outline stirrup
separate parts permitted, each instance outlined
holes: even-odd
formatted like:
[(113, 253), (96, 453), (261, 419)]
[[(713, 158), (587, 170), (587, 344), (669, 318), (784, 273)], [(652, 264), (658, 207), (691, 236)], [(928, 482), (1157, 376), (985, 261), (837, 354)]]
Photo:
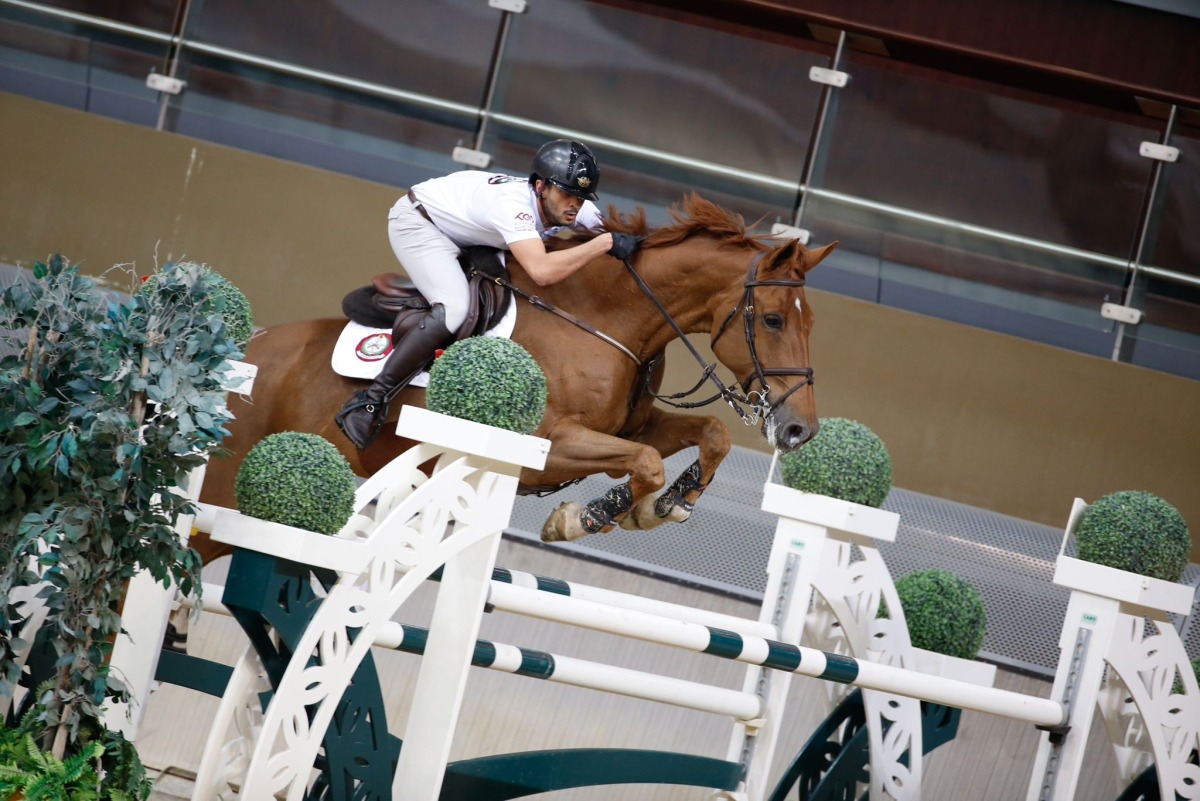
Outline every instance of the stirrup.
[(335, 417), (335, 421), (340, 428), (342, 428), (343, 420), (349, 413), (365, 407), (374, 416), (375, 410), (368, 407), (376, 406), (377, 402), (369, 399), (365, 390), (359, 390), (345, 403), (339, 412)]

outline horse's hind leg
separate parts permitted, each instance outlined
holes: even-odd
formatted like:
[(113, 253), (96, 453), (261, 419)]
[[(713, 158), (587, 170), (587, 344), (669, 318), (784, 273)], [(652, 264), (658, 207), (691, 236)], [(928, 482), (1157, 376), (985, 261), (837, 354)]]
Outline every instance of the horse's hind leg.
[(683, 471), (665, 491), (648, 495), (640, 499), (620, 522), (622, 528), (633, 530), (651, 529), (666, 522), (682, 522), (688, 518), (697, 501), (712, 479), (718, 466), (728, 453), (731, 445), (728, 429), (716, 417), (665, 412), (657, 409), (637, 440), (656, 448), (665, 458), (687, 447), (698, 446), (700, 451), (699, 458)]

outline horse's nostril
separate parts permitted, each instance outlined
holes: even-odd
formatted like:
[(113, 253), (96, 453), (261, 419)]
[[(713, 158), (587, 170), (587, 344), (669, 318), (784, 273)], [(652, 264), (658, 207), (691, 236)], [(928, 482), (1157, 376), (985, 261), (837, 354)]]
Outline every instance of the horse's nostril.
[(810, 439), (811, 435), (808, 426), (802, 422), (793, 421), (784, 425), (780, 433), (780, 444), (785, 451), (792, 451), (798, 448)]

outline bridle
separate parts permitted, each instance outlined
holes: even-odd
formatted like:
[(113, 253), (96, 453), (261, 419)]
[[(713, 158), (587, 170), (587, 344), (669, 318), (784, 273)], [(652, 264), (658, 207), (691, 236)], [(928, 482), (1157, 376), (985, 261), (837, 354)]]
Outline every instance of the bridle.
[[(657, 307), (659, 311), (676, 332), (703, 370), (703, 374), (695, 386), (685, 392), (668, 395), (656, 394), (650, 386), (652, 370), (645, 371), (645, 392), (675, 408), (699, 408), (720, 399), (725, 400), (747, 426), (753, 425), (772, 412), (773, 406), (781, 404), (796, 391), (813, 383), (813, 369), (809, 367), (779, 368), (763, 368), (757, 353), (754, 326), (754, 288), (761, 286), (779, 286), (804, 287), (805, 280), (757, 280), (757, 271), (765, 251), (760, 251), (750, 260), (742, 298), (726, 317), (710, 341), (710, 347), (715, 348), (717, 342), (729, 327), (739, 309), (743, 310), (743, 326), (753, 370), (740, 382), (741, 392), (734, 390), (736, 385), (724, 386), (715, 375), (716, 363), (707, 364), (676, 322), (628, 260), (623, 263), (641, 290)], [(802, 376), (803, 380), (790, 387), (784, 395), (772, 404), (768, 397), (769, 391), (767, 376)], [(709, 379), (717, 386), (717, 393), (705, 400), (688, 403), (674, 401), (693, 395)], [(760, 385), (760, 390), (749, 390), (755, 381)], [(748, 414), (744, 406), (752, 408)]]
[[(743, 310), (743, 325), (752, 367), (752, 372), (737, 384), (726, 386), (714, 375), (718, 363), (707, 364), (677, 323), (629, 261), (623, 260), (624, 265), (645, 296), (650, 299), (702, 368), (701, 378), (690, 390), (665, 396), (654, 392), (650, 385), (652, 376), (661, 354), (646, 364), (620, 342), (570, 313), (556, 307), (537, 296), (524, 291), (501, 276), (489, 276), (492, 281), (505, 286), (538, 308), (553, 313), (613, 346), (637, 364), (644, 376), (644, 392), (675, 408), (700, 408), (721, 399), (725, 400), (746, 426), (755, 425), (796, 391), (813, 382), (813, 369), (809, 367), (781, 368), (763, 368), (757, 353), (754, 328), (754, 288), (761, 286), (805, 287), (805, 280), (756, 280), (758, 267), (766, 251), (760, 251), (750, 260), (742, 298), (726, 317), (709, 344), (713, 347), (729, 327), (739, 309)], [(802, 376), (803, 380), (793, 386), (773, 404), (769, 400), (768, 376)], [(696, 393), (706, 381), (713, 381), (718, 391), (702, 401), (686, 402), (680, 400)], [(755, 381), (762, 389), (750, 390)], [(734, 388), (740, 384), (741, 393)]]

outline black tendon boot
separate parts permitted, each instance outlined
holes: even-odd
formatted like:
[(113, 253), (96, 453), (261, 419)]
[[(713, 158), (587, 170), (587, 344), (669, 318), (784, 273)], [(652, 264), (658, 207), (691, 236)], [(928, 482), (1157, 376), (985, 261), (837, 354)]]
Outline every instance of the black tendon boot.
[(445, 312), (443, 304), (434, 304), (421, 321), (413, 327), (396, 342), (380, 373), (368, 389), (357, 392), (343, 407), (334, 421), (359, 450), (367, 448), (378, 436), (386, 419), (388, 406), (392, 399), (431, 362), (437, 349), (444, 346), (453, 338), (445, 325)]

